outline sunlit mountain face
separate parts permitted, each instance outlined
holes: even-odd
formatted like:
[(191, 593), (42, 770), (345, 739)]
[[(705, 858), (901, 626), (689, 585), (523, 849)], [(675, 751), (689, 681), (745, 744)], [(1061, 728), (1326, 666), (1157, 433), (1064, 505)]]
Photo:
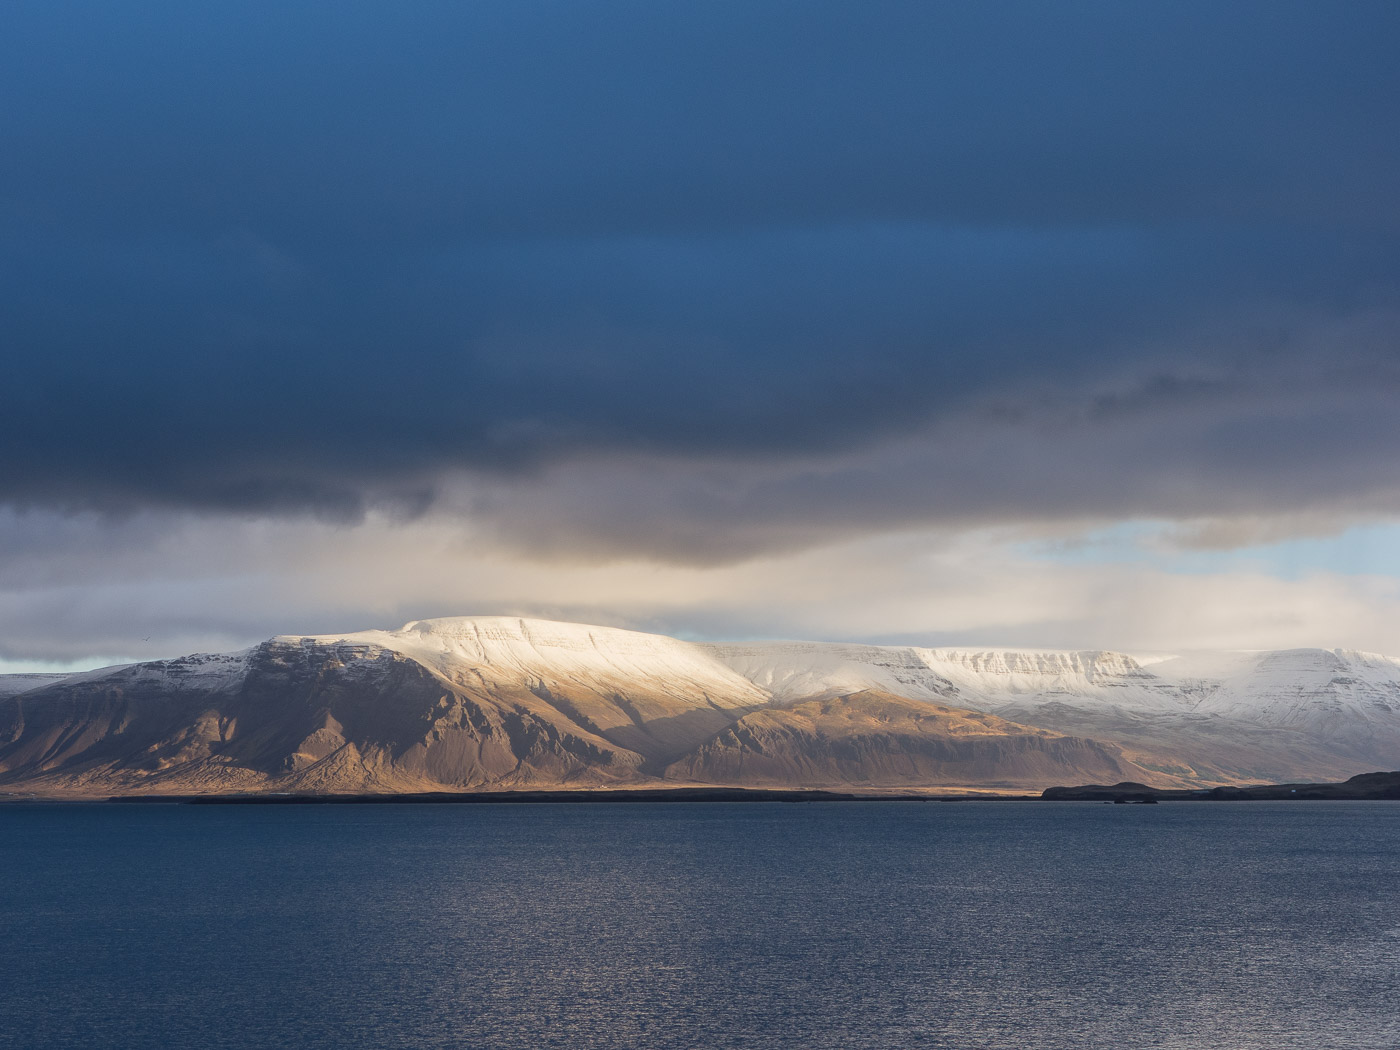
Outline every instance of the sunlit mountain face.
[[(0, 384), (0, 672), (70, 674), (99, 666), (245, 649), (288, 629), (320, 634), (466, 611), (594, 623), (699, 641), (807, 638), (955, 650), (1400, 652), (1400, 450), (1393, 420), (1400, 386), (1400, 136), (1395, 135), (1400, 9), (1387, 3), (1162, 6), (1128, 10), (1009, 2), (977, 5), (568, 3), (374, 4), (124, 8), (15, 0), (0, 31), (0, 250), (5, 368)], [(986, 710), (1016, 723), (1098, 740), (1102, 726), (1074, 705), (1056, 721), (1001, 694)], [(594, 746), (642, 756), (648, 775), (681, 758), (583, 728)], [(1320, 663), (1276, 672), (1311, 698)], [(1211, 768), (1226, 780), (1251, 763), (1221, 752)], [(1197, 698), (1234, 719), (1235, 691)], [(1144, 749), (1160, 740), (1132, 706)]]

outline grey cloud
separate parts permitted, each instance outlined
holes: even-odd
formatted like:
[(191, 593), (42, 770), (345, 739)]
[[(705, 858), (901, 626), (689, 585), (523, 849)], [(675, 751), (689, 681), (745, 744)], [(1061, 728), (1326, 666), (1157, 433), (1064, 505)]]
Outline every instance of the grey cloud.
[[(1317, 524), (1400, 514), (1400, 458), (1396, 458), (1395, 379), (1384, 369), (1364, 370), (1366, 381), (1325, 354), (1312, 354), (1304, 331), (1292, 354), (1238, 359), (1208, 379), (1164, 377), (1153, 369), (1137, 380), (1109, 376), (1086, 389), (997, 394), (990, 409), (974, 404), (919, 432), (865, 450), (789, 463), (718, 461), (665, 466), (607, 459), (563, 467), (529, 485), (501, 484), (476, 489), (476, 519), (494, 524), (501, 542), (540, 557), (605, 559), (638, 556), (694, 564), (722, 564), (770, 552), (824, 544), (871, 532), (928, 527), (971, 528), (995, 524), (1072, 522), (1137, 517), (1185, 521), (1207, 518), (1272, 521), (1272, 538), (1314, 534)], [(1400, 334), (1400, 316), (1369, 315), (1341, 331)], [(1331, 324), (1314, 327), (1319, 340), (1329, 341), (1340, 329)], [(1223, 542), (1223, 524), (1210, 533)]]
[(385, 506), (406, 517), (453, 505), (452, 485), (475, 492), (466, 509), (532, 549), (712, 560), (874, 528), (1085, 512), (1260, 510), (1313, 499), (1360, 500), (1388, 487), (1396, 437), (1379, 421), (1394, 370), (1394, 328), (1322, 339), (1310, 318), (1385, 316), (1400, 295), (1397, 9), (1391, 3), (1123, 4), (456, 3), (236, 6), (17, 3), (0, 38), (0, 127), (10, 161), (0, 171), (0, 270), (6, 373), (0, 388), (0, 503), (131, 515), (147, 508), (355, 522)]

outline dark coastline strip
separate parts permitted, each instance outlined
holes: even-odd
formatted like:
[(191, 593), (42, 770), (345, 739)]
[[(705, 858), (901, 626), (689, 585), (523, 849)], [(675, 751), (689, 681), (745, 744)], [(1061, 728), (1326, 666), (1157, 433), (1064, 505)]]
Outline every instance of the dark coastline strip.
[(334, 795), (277, 794), (176, 796), (110, 799), (122, 802), (176, 802), (200, 805), (257, 804), (397, 804), (417, 803), (502, 804), (733, 802), (866, 802), (1029, 801), (1106, 801), (1121, 802), (1287, 800), (1400, 800), (1400, 771), (1360, 774), (1343, 783), (1315, 783), (1260, 785), (1199, 790), (1163, 790), (1132, 783), (1049, 788), (1039, 795), (861, 793), (805, 790), (721, 788), (682, 788), (562, 791), (558, 790)]
[(1342, 783), (1265, 784), (1207, 789), (1158, 789), (1135, 783), (1046, 788), (1040, 795), (979, 793), (933, 794), (907, 792), (842, 792), (814, 789), (726, 788), (722, 787), (439, 792), (356, 794), (297, 794), (275, 793), (125, 795), (86, 799), (25, 793), (0, 794), (0, 806), (111, 803), (136, 804), (243, 805), (445, 804), (548, 804), (810, 802), (1014, 802), (1034, 801), (1099, 802), (1233, 801), (1400, 800), (1400, 771), (1359, 774)]
[[(391, 794), (295, 795), (262, 794), (258, 795), (219, 795), (111, 798), (116, 802), (176, 802), (196, 805), (265, 804), (562, 804), (773, 802), (811, 802), (985, 800), (999, 797), (986, 795), (936, 796), (913, 794), (862, 794), (814, 790), (681, 788), (620, 790), (444, 792)], [(1035, 796), (1025, 795), (1018, 798), (1025, 801)]]

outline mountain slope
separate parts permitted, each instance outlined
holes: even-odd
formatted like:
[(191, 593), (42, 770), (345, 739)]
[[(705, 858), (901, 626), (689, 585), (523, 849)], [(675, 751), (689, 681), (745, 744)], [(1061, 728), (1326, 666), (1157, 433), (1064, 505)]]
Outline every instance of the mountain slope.
[(1113, 748), (1096, 742), (1018, 725), (990, 715), (867, 690), (751, 712), (667, 770), (669, 776), (702, 782), (764, 786), (798, 784), (817, 786), (846, 785), (877, 787), (920, 785), (1013, 787), (1046, 779), (1059, 779), (1073, 771), (1100, 778), (1143, 776), (1143, 771)]
[(542, 713), (544, 709), (619, 747), (641, 755), (645, 763), (662, 764), (692, 748), (746, 711), (770, 702), (770, 694), (695, 646), (672, 638), (602, 627), (497, 617), (413, 621), (395, 632), (371, 631), (346, 636), (297, 639), (303, 643), (364, 645), (393, 651), (428, 668), (455, 690), (471, 696), (507, 697)]
[(168, 790), (420, 790), (442, 786), (467, 787), (490, 783), (600, 782), (633, 776), (641, 758), (568, 721), (526, 689), (519, 695), (454, 689), (427, 667), (390, 650), (371, 646), (274, 640), (256, 647), (215, 674), (189, 672), (207, 665), (208, 658), (135, 665), (23, 693), (0, 705), (0, 780), (66, 788), (119, 791), (136, 788)]

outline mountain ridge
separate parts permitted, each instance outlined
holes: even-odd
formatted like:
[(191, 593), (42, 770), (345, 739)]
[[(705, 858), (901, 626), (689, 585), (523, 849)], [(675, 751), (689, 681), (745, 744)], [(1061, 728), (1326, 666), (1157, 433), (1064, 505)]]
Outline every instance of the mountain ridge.
[(979, 647), (930, 648), (815, 642), (702, 643), (607, 627), (514, 617), (450, 617), (339, 635), (281, 635), (244, 650), (122, 665), (65, 676), (0, 677), (0, 790), (63, 794), (232, 791), (419, 791), (696, 784), (732, 786), (1039, 789), (1056, 783), (1134, 780), (1167, 789), (1336, 778), (1400, 762), (1400, 662), (1378, 654), (1306, 649), (1190, 655)]

